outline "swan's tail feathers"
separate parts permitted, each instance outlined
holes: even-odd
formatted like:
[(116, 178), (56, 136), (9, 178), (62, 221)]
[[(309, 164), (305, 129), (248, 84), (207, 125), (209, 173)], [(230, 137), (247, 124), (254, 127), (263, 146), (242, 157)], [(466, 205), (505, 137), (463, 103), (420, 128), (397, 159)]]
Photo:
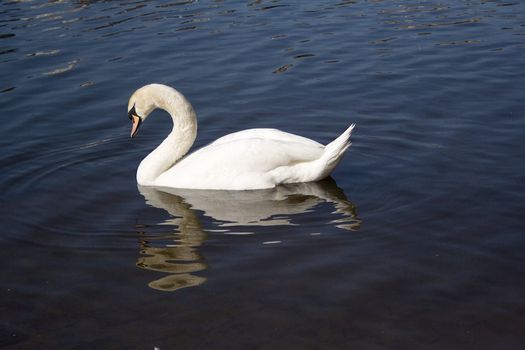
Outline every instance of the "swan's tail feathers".
[(326, 145), (324, 153), (322, 157), (329, 163), (336, 161), (337, 162), (348, 148), (349, 148), (351, 144), (350, 137), (353, 130), (356, 124), (351, 124), (342, 134), (333, 141)]
[(350, 147), (351, 143), (350, 138), (352, 131), (355, 127), (355, 123), (353, 123), (338, 137), (334, 140), (325, 146), (325, 149), (321, 159), (325, 165), (324, 170), (321, 178), (328, 176), (332, 170), (336, 167), (347, 149)]

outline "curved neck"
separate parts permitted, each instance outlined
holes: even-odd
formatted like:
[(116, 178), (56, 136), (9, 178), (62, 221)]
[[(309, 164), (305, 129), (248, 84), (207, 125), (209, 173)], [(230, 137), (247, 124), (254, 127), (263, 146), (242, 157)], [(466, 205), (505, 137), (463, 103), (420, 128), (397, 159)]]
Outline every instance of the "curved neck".
[(163, 142), (145, 158), (141, 162), (137, 171), (137, 182), (141, 185), (152, 185), (155, 179), (171, 167), (188, 152), (195, 140), (197, 132), (197, 124), (195, 112), (187, 99), (180, 93), (174, 89), (166, 87), (154, 94), (152, 102), (155, 106), (168, 112), (173, 120), (173, 129)]

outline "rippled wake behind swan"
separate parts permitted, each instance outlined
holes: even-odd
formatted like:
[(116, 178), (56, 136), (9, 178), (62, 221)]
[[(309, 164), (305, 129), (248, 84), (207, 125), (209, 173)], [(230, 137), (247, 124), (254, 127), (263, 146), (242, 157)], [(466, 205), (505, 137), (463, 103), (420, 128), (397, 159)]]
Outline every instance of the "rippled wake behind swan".
[(167, 111), (173, 119), (173, 129), (166, 139), (141, 162), (137, 171), (137, 183), (142, 186), (158, 186), (172, 188), (229, 190), (243, 190), (272, 188), (280, 184), (307, 182), (317, 181), (327, 177), (338, 164), (346, 151), (351, 145), (350, 136), (355, 124), (353, 124), (338, 137), (326, 146), (307, 138), (274, 129), (248, 129), (223, 136), (210, 144), (186, 156), (196, 137), (197, 131), (196, 115), (189, 101), (178, 91), (168, 86), (160, 84), (150, 84), (140, 88), (133, 93), (128, 104), (128, 117), (133, 121), (131, 136), (135, 136), (140, 125), (144, 122), (151, 112), (157, 108)]

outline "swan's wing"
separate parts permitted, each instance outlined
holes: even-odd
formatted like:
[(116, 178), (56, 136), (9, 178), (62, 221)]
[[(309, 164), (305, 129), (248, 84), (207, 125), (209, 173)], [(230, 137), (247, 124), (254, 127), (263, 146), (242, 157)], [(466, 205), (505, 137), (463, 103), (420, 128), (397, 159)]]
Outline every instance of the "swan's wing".
[(324, 150), (324, 146), (313, 141), (309, 142), (303, 140), (296, 142), (294, 137), (289, 137), (287, 141), (283, 139), (251, 138), (244, 134), (239, 137), (224, 138), (219, 142), (215, 142), (192, 153), (178, 162), (171, 168), (157, 178), (157, 185), (162, 186), (180, 188), (236, 189), (261, 188), (273, 187), (271, 172), (276, 169), (312, 161), (320, 158)]
[(279, 167), (293, 165), (298, 163), (311, 161), (320, 158), (323, 152), (324, 146), (313, 141), (309, 143), (303, 142), (297, 142), (292, 138), (286, 141), (282, 139), (254, 138), (236, 138), (229, 140), (225, 139), (220, 142), (211, 144), (196, 151), (180, 161), (176, 166), (193, 168), (199, 165), (199, 169), (205, 167), (210, 169), (234, 169), (240, 172), (267, 172)]

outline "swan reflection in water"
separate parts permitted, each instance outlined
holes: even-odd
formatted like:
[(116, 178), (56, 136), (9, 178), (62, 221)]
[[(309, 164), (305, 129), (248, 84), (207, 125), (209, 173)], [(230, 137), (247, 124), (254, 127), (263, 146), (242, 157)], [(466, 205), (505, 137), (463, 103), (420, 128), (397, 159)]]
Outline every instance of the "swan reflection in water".
[[(338, 187), (332, 178), (317, 182), (281, 185), (273, 189), (245, 191), (201, 190), (143, 187), (139, 185), (139, 191), (145, 198), (147, 204), (165, 210), (173, 217), (161, 224), (175, 227), (175, 233), (170, 233), (157, 237), (164, 241), (167, 237), (174, 243), (159, 247), (151, 247), (151, 242), (155, 237), (149, 235), (141, 241), (141, 256), (136, 265), (140, 268), (167, 273), (167, 276), (149, 283), (150, 288), (165, 291), (174, 291), (181, 288), (201, 285), (207, 278), (192, 274), (207, 268), (197, 249), (207, 238), (206, 232), (243, 233), (251, 226), (275, 226), (294, 225), (293, 221), (294, 216), (312, 211), (320, 203), (330, 203), (334, 209), (330, 214), (336, 217), (329, 222), (340, 228), (353, 231), (359, 229), (361, 222), (356, 213), (356, 207), (346, 197), (343, 191)], [(198, 211), (213, 219), (220, 230), (205, 230), (200, 221)], [(244, 230), (236, 232), (236, 228)]]

